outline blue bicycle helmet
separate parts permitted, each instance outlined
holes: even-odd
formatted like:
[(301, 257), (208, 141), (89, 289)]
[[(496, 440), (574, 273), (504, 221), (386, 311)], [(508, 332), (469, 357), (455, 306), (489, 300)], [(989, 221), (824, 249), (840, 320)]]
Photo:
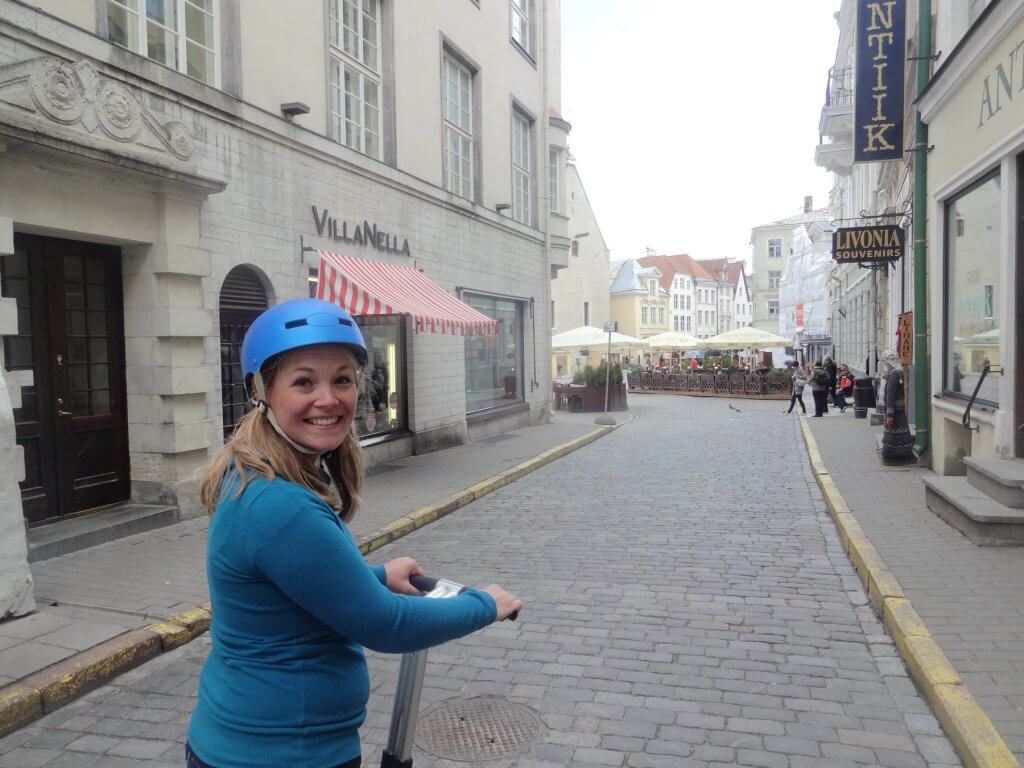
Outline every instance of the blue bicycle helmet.
[(359, 329), (348, 312), (329, 302), (313, 298), (288, 300), (266, 310), (256, 318), (245, 334), (241, 350), (243, 379), (258, 372), (269, 359), (283, 352), (314, 345), (327, 344), (340, 344), (352, 351), (360, 367), (365, 367), (368, 357), (365, 342)]

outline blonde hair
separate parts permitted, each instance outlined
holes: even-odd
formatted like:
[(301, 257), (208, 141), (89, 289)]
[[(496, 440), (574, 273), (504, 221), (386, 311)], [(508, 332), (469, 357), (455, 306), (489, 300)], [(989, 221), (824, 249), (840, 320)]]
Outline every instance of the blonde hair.
[[(334, 479), (340, 495), (323, 480), (312, 456), (303, 455), (293, 449), (275, 430), (264, 413), (255, 408), (241, 418), (230, 439), (218, 452), (204, 471), (200, 481), (200, 500), (211, 517), (219, 501), (222, 483), (227, 472), (233, 468), (240, 481), (236, 496), (240, 496), (255, 473), (272, 480), (278, 476), (309, 489), (332, 508), (341, 510), (341, 519), (348, 523), (358, 511), (364, 479), (364, 457), (354, 422), (339, 447), (322, 457), (322, 464)], [(266, 387), (270, 387), (281, 358), (262, 373)]]

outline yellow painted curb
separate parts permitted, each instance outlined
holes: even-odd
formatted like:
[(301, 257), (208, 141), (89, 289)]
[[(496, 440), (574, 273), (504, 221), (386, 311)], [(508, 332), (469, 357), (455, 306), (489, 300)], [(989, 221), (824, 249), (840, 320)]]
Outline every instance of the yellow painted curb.
[[(0, 737), (16, 730), (112, 679), (121, 673), (162, 653), (181, 646), (207, 631), (211, 622), (211, 602), (207, 602), (141, 629), (129, 631), (0, 689)], [(585, 435), (551, 449), (454, 494), (441, 502), (423, 507), (396, 519), (369, 535), (358, 547), (364, 555), (376, 550), (566, 455), (595, 441), (618, 427), (603, 426)]]
[(366, 535), (359, 545), (361, 552), (366, 555), (429, 523), (433, 522), (558, 459), (593, 442), (618, 427), (603, 426), (585, 435), (546, 451), (536, 456), (464, 489), (438, 504), (425, 506), (391, 522), (381, 528)]
[(829, 513), (835, 523), (844, 547), (864, 584), (872, 604), (881, 617), (914, 681), (932, 707), (944, 730), (967, 768), (1021, 768), (1019, 764), (984, 711), (978, 704), (904, 593), (897, 579), (887, 567), (853, 516), (823, 461), (805, 416), (800, 416), (801, 428), (814, 474)]
[(945, 730), (967, 768), (1020, 768), (1020, 765), (986, 715), (964, 685), (937, 685), (933, 690), (932, 704)]

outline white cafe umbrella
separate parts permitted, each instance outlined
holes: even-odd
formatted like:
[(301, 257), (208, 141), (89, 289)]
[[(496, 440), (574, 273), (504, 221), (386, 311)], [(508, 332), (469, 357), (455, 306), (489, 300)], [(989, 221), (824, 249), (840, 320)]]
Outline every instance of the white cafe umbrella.
[(759, 350), (793, 346), (793, 340), (749, 326), (730, 330), (704, 340), (700, 344), (700, 349), (719, 350), (742, 349), (754, 349)]
[[(606, 349), (609, 342), (609, 334), (601, 329), (590, 326), (581, 326), (552, 337), (552, 350), (561, 350), (595, 348)], [(620, 333), (615, 332), (611, 334), (611, 348), (638, 347), (647, 347), (649, 342)]]
[(701, 340), (695, 337), (685, 333), (676, 331), (668, 331), (649, 337), (645, 340), (651, 348), (660, 349), (669, 349), (696, 350), (701, 348)]

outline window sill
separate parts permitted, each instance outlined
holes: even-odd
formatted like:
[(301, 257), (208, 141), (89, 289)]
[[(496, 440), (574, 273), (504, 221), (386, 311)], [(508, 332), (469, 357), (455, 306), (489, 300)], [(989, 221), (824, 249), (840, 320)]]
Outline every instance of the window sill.
[(360, 445), (365, 448), (385, 443), (413, 437), (413, 433), (405, 428), (401, 428), (386, 433), (374, 435), (366, 438), (359, 438)]
[(510, 42), (515, 49), (536, 69), (537, 67), (537, 63), (535, 58), (532, 54), (513, 38), (510, 38)]
[(497, 406), (493, 408), (466, 413), (466, 418), (467, 424), (474, 424), (488, 421), (495, 418), (503, 417), (529, 411), (529, 404), (524, 401), (513, 403), (512, 404)]

